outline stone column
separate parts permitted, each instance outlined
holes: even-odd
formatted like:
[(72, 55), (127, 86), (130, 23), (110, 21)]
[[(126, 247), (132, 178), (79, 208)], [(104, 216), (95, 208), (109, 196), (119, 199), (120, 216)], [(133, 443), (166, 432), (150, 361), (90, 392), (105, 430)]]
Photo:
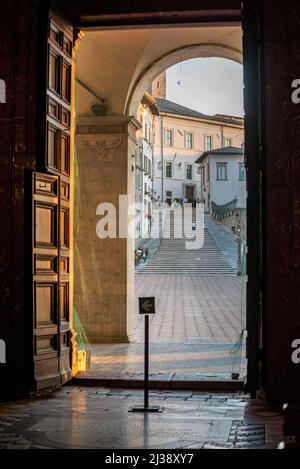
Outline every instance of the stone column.
[[(119, 237), (119, 195), (127, 195), (129, 204), (134, 202), (134, 177), (136, 140), (135, 134), (140, 125), (134, 118), (121, 116), (102, 116), (100, 117), (81, 117), (77, 119), (75, 180), (74, 239), (75, 260), (74, 271), (74, 305), (82, 322), (89, 341), (93, 343), (127, 342), (134, 337), (134, 239)], [(116, 238), (100, 239), (96, 232), (96, 225), (102, 217), (96, 214), (97, 207), (103, 203), (112, 203), (116, 209)], [(125, 224), (131, 223), (126, 208), (121, 214), (125, 219)]]

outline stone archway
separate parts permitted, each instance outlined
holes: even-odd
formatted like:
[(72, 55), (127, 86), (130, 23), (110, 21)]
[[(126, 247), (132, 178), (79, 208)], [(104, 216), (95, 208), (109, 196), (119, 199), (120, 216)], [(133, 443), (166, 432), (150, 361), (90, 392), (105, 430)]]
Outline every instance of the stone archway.
[(134, 83), (129, 94), (125, 110), (125, 114), (130, 115), (136, 115), (136, 110), (145, 90), (150, 86), (154, 79), (158, 76), (165, 70), (178, 63), (195, 58), (207, 58), (211, 57), (228, 59), (242, 64), (243, 60), (242, 54), (242, 50), (220, 44), (206, 44), (203, 43), (199, 44), (191, 44), (179, 49), (174, 50), (159, 58), (142, 71), (137, 79)]
[(199, 57), (222, 57), (242, 63), (242, 34), (240, 26), (201, 26), (197, 27), (191, 26), (124, 29), (89, 31), (85, 32), (76, 56), (76, 76), (84, 83), (88, 84), (89, 90), (79, 85), (77, 90), (78, 116), (92, 115), (91, 106), (98, 101), (96, 96), (103, 96), (108, 106), (106, 115), (134, 115), (132, 103), (135, 97), (135, 93), (143, 93), (148, 87), (152, 79), (159, 75), (161, 71), (181, 61)]
[[(133, 257), (134, 247), (133, 240), (121, 238), (100, 240), (96, 234), (96, 226), (98, 219), (96, 209), (101, 202), (112, 203), (116, 206), (118, 215), (118, 200), (120, 195), (127, 195), (129, 204), (134, 202), (134, 173), (133, 158), (136, 146), (135, 133), (139, 125), (135, 118), (137, 107), (143, 94), (153, 79), (165, 69), (181, 61), (199, 57), (222, 57), (242, 63), (241, 28), (236, 26), (198, 27), (192, 27), (98, 31), (86, 32), (79, 49), (76, 62), (76, 73), (80, 83), (77, 88), (77, 122), (76, 137), (80, 192), (80, 206), (74, 233), (75, 247), (82, 254), (75, 270), (75, 304), (79, 309), (79, 313), (90, 342), (125, 342), (133, 337), (135, 328), (134, 315), (134, 262)], [(102, 97), (107, 104), (106, 115), (98, 116), (93, 114), (92, 106), (98, 103)], [(118, 145), (112, 143), (118, 141)]]

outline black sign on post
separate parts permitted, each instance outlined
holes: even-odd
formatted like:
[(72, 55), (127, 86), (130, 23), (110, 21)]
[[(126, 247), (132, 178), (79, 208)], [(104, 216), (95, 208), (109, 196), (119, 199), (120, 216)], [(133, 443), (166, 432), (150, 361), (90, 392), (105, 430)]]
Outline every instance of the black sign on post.
[(139, 297), (139, 313), (142, 314), (146, 315), (151, 314), (155, 314), (155, 297)]
[(145, 316), (145, 341), (144, 345), (145, 349), (144, 364), (144, 406), (135, 406), (129, 409), (130, 412), (160, 412), (163, 410), (158, 406), (149, 406), (149, 314), (155, 314), (155, 297), (139, 297), (139, 313)]

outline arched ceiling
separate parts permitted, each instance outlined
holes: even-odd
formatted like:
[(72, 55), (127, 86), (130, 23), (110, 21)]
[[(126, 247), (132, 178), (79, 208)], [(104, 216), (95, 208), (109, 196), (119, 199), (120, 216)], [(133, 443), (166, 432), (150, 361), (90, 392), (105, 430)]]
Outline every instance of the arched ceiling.
[[(118, 30), (87, 31), (80, 43), (76, 58), (76, 75), (92, 89), (106, 100), (109, 106), (107, 113), (111, 115), (125, 114), (134, 115), (137, 105), (145, 91), (156, 76), (165, 69), (181, 61), (197, 57), (223, 57), (242, 63), (242, 37), (241, 28), (236, 26), (212, 26), (210, 27), (187, 27), (144, 29)], [(90, 107), (98, 100), (80, 85), (77, 86), (77, 109), (78, 115), (91, 115)]]

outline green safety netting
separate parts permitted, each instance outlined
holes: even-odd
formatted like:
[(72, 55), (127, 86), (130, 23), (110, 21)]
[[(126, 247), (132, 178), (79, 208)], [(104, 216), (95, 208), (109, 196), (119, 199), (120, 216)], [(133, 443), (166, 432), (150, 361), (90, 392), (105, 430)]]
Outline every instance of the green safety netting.
[(241, 280), (240, 301), (240, 332), (235, 343), (230, 351), (231, 367), (231, 374), (233, 378), (235, 377), (244, 378), (246, 375), (245, 352), (246, 326), (246, 299), (247, 277), (247, 246), (246, 241), (241, 241), (240, 252), (240, 276)]
[[(74, 328), (76, 332), (76, 339), (78, 347), (78, 350), (86, 350), (88, 353), (90, 350), (90, 345), (81, 320), (80, 317), (81, 312), (79, 307), (76, 303), (77, 293), (78, 289), (82, 295), (83, 290), (82, 271), (79, 252), (77, 239), (76, 232), (78, 225), (79, 214), (80, 198), (80, 181), (78, 160), (76, 150), (76, 145), (74, 145), (74, 216), (73, 220), (74, 234), (74, 243), (73, 245), (74, 253), (75, 289), (74, 301), (73, 310), (73, 322)], [(77, 95), (75, 95), (75, 101), (77, 101)], [(75, 120), (75, 129), (76, 127), (76, 118)], [(76, 86), (75, 88), (75, 94), (76, 92)]]

